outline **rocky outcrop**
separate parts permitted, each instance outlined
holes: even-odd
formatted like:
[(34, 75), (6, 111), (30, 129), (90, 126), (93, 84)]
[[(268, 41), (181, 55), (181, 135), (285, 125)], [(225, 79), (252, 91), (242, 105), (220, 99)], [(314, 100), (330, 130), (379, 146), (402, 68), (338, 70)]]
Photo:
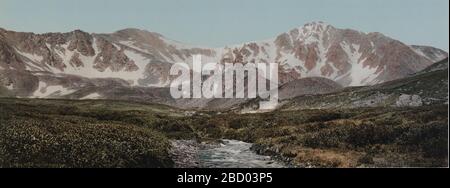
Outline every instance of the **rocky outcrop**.
[(71, 51), (77, 51), (83, 55), (86, 56), (92, 56), (96, 55), (92, 43), (93, 45), (93, 37), (89, 34), (85, 32), (78, 30), (76, 30), (72, 32), (72, 36), (70, 36), (68, 40), (70, 41), (68, 45), (67, 49)]

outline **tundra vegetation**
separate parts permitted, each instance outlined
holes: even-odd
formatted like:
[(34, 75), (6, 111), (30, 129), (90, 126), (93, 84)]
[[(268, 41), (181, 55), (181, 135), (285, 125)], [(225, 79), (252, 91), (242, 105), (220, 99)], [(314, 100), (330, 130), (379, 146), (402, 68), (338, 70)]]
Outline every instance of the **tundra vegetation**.
[(0, 103), (0, 167), (173, 167), (173, 162), (169, 153), (171, 139), (196, 139), (200, 141), (213, 141), (219, 139), (235, 139), (255, 143), (254, 150), (262, 154), (273, 155), (287, 161), (293, 165), (301, 167), (362, 167), (405, 166), (447, 166), (448, 162), (448, 115), (447, 105), (423, 107), (397, 107), (315, 110), (285, 110), (255, 114), (239, 114), (232, 112), (223, 112), (199, 111), (193, 114), (163, 105), (107, 100), (90, 100), (84, 101), (72, 100), (15, 99), (1, 98)]

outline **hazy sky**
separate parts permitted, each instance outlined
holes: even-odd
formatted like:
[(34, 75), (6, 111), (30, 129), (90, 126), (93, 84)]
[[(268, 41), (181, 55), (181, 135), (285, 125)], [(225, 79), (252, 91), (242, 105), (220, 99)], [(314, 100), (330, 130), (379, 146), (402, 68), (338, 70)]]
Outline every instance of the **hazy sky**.
[(47, 32), (65, 32), (77, 29), (99, 33), (103, 32), (110, 33), (123, 28), (139, 28), (160, 33), (169, 38), (191, 44), (215, 47), (274, 37), (279, 34), (312, 21), (323, 21), (339, 28), (351, 28), (366, 32), (378, 31), (409, 44), (432, 45), (448, 51), (449, 31), (449, 0), (310, 0), (306, 1), (298, 0), (0, 0), (0, 27), (16, 31)]

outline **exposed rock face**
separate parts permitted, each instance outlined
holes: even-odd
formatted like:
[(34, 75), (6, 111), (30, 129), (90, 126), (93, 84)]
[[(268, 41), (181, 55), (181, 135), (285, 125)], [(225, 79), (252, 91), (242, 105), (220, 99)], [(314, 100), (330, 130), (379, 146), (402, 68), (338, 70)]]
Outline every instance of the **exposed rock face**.
[(106, 40), (100, 37), (97, 41), (98, 48), (100, 52), (96, 57), (94, 61), (94, 68), (102, 72), (109, 68), (111, 71), (116, 72), (122, 71), (127, 72), (133, 72), (138, 70), (139, 68), (132, 59), (125, 55), (124, 51), (125, 50), (121, 48), (119, 49), (111, 43)]
[(93, 42), (93, 37), (89, 34), (79, 30), (74, 30), (76, 31), (72, 32), (72, 36), (70, 36), (68, 40), (70, 41), (67, 48), (68, 50), (72, 51), (76, 50), (84, 56), (92, 56), (96, 55), (94, 50), (92, 46)]
[(5, 69), (12, 69), (37, 72), (63, 73), (89, 77), (102, 77), (100, 74), (108, 69), (112, 72), (133, 72), (140, 68), (112, 43), (104, 39), (95, 37), (95, 35), (78, 30), (68, 33), (52, 33), (44, 34), (20, 33), (11, 31), (1, 30), (1, 38), (0, 45), (3, 46), (1, 52), (3, 59), (0, 64), (8, 64), (8, 66), (1, 66)]
[[(172, 63), (181, 62), (192, 63), (192, 55), (201, 53), (203, 62), (238, 63), (278, 63), (280, 68), (279, 73), (280, 85), (303, 78), (314, 77), (322, 77), (336, 82), (343, 86), (355, 86), (370, 85), (405, 77), (423, 69), (440, 59), (447, 57), (447, 53), (436, 48), (420, 46), (409, 46), (378, 33), (364, 33), (348, 29), (339, 29), (321, 22), (314, 22), (281, 34), (273, 39), (247, 43), (219, 48), (201, 48), (187, 45), (168, 39), (157, 33), (134, 29), (126, 29), (110, 34), (91, 34), (78, 30), (67, 33), (52, 33), (40, 34), (16, 32), (0, 29), (0, 71), (5, 75), (11, 75), (11, 72), (19, 72), (29, 78), (34, 77), (38, 79), (25, 90), (37, 90), (43, 74), (61, 79), (70, 80), (75, 77), (87, 79), (83, 82), (90, 83), (89, 79), (93, 80), (118, 79), (130, 87), (168, 87), (173, 78), (168, 74)], [(87, 88), (79, 88), (76, 84), (70, 87), (75, 90), (82, 90)], [(143, 94), (140, 90), (131, 92), (135, 95)], [(4, 84), (9, 88), (20, 88)], [(27, 96), (33, 96), (34, 92), (29, 92)], [(66, 95), (71, 98), (79, 95)], [(15, 77), (9, 80), (16, 80), (21, 78)], [(15, 81), (20, 84), (26, 81)]]
[(170, 81), (174, 79), (173, 76), (169, 76), (170, 69), (172, 64), (170, 64), (163, 62), (152, 62), (145, 67), (144, 78), (139, 80), (140, 85), (144, 85), (156, 87), (164, 87), (169, 85)]

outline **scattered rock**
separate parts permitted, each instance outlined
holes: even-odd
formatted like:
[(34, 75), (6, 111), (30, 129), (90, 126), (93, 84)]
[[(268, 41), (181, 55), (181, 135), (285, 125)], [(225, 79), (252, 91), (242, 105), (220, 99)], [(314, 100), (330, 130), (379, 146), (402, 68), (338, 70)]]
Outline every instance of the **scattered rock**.
[(193, 140), (172, 140), (171, 143), (172, 146), (170, 152), (171, 157), (175, 164), (174, 167), (179, 168), (199, 168), (200, 166), (198, 152), (200, 145), (197, 141)]
[(413, 107), (422, 106), (423, 104), (422, 98), (418, 95), (415, 95), (401, 94), (396, 103), (396, 106), (399, 107)]

